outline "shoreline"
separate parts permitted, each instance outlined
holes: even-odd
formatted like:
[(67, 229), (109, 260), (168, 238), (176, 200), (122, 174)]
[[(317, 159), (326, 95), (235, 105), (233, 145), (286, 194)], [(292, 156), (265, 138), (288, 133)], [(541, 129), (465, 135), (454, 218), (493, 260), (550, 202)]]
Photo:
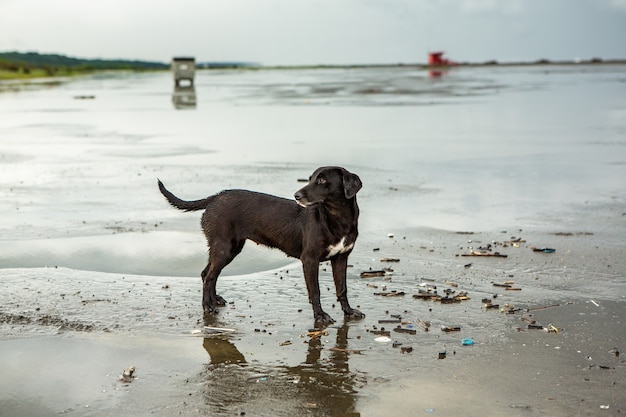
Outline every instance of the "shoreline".
[[(572, 66), (603, 66), (622, 65), (626, 64), (626, 59), (593, 59), (573, 61), (554, 61), (542, 59), (536, 61), (504, 62), (491, 61), (483, 62), (463, 62), (446, 65), (431, 65), (424, 63), (351, 64), (320, 64), (298, 65), (254, 65), (232, 66), (199, 66), (196, 71), (269, 71), (282, 70), (287, 71), (310, 70), (343, 69), (407, 68), (414, 68), (425, 71), (445, 71), (457, 68), (487, 68), (510, 67), (545, 67)], [(0, 85), (13, 82), (26, 82), (40, 80), (61, 80), (107, 72), (135, 72), (139, 73), (150, 72), (171, 72), (169, 68), (160, 69), (126, 68), (119, 68), (79, 70), (73, 69), (61, 70), (51, 74), (43, 69), (36, 68), (28, 73), (18, 73), (0, 69)]]

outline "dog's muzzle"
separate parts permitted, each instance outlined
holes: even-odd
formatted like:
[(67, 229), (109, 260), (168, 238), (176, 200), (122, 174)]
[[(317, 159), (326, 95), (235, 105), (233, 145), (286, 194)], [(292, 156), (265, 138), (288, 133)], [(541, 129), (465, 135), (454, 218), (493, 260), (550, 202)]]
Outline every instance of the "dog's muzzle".
[(294, 194), (295, 201), (296, 199), (297, 204), (303, 207), (307, 207), (312, 205), (316, 203), (311, 202), (305, 197), (301, 191), (299, 191)]

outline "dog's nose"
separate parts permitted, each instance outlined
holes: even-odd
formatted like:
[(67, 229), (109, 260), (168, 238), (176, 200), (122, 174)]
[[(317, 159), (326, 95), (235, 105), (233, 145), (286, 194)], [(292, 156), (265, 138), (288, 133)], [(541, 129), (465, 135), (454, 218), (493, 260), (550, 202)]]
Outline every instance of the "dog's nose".
[(294, 196), (295, 200), (299, 201), (302, 197), (301, 191), (300, 193), (299, 191), (294, 194)]

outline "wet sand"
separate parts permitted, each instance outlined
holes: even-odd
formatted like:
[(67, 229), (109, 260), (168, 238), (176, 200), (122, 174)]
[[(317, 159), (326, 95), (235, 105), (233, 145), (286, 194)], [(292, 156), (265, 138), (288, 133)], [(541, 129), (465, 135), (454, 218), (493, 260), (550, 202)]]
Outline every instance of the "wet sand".
[[(434, 410), (439, 415), (599, 415), (618, 415), (625, 406), (623, 392), (626, 377), (623, 357), (614, 354), (626, 345), (623, 292), (624, 278), (618, 273), (625, 268), (620, 246), (598, 248), (596, 236), (526, 235), (521, 247), (500, 248), (507, 258), (470, 258), (456, 256), (466, 252), (468, 237), (476, 244), (502, 238), (503, 233), (471, 235), (420, 229), (393, 238), (365, 236), (353, 258), (349, 284), (352, 301), (368, 315), (363, 321), (344, 321), (334, 303), (330, 268), (322, 266), (323, 305), (339, 321), (318, 338), (306, 335), (313, 325), (299, 266), (243, 276), (222, 277), (220, 284), (221, 293), (230, 303), (213, 320), (201, 321), (199, 279), (83, 273), (62, 268), (4, 270), (3, 280), (8, 289), (3, 295), (1, 359), (3, 415), (57, 414), (116, 415), (121, 408), (139, 415), (234, 415), (245, 411), (246, 415), (386, 415), (391, 408), (396, 415), (419, 415)], [(412, 298), (426, 286), (467, 292), (470, 299), (452, 304)], [(399, 257), (388, 277), (360, 278), (360, 272), (388, 266), (379, 258)], [(205, 325), (233, 329), (234, 333), (203, 337), (196, 333)], [(544, 328), (554, 325), (559, 333), (528, 329), (527, 309)], [(138, 378), (130, 384), (117, 381), (123, 369), (134, 364)], [(533, 252), (530, 241), (548, 242), (558, 250), (552, 254)], [(483, 298), (517, 309), (513, 315), (485, 307)], [(401, 315), (403, 326), (417, 334), (397, 333), (394, 324), (378, 323)], [(389, 329), (391, 342), (377, 342), (374, 330)], [(492, 285), (513, 280), (516, 292)], [(384, 297), (373, 294), (392, 291), (405, 292), (404, 296)], [(460, 332), (443, 332), (440, 327), (459, 324)], [(425, 320), (432, 324), (428, 333), (418, 325)], [(462, 338), (473, 338), (474, 346), (462, 346)], [(594, 280), (596, 276), (611, 277), (606, 285)], [(401, 353), (402, 347), (412, 347), (411, 353)], [(446, 359), (437, 359), (444, 350)]]
[[(2, 143), (0, 149), (3, 220), (0, 261), (0, 415), (220, 415), (412, 416), (416, 415), (473, 416), (614, 416), (623, 414), (626, 285), (623, 136), (623, 100), (604, 91), (604, 106), (563, 126), (555, 118), (585, 113), (569, 99), (597, 84), (596, 79), (570, 69), (547, 80), (540, 74), (461, 73), (433, 84), (414, 73), (392, 81), (375, 73), (272, 73), (198, 78), (198, 108), (181, 112), (171, 108), (170, 92), (157, 86), (171, 81), (154, 74), (120, 79), (92, 79), (0, 97)], [(233, 186), (286, 195), (300, 187), (297, 181), (322, 163), (345, 164), (362, 177), (360, 238), (351, 257), (348, 283), (351, 302), (367, 315), (363, 321), (345, 321), (335, 301), (330, 265), (321, 265), (322, 304), (337, 321), (316, 337), (308, 333), (314, 326), (299, 263), (251, 243), (218, 282), (218, 291), (229, 303), (216, 317), (202, 318), (199, 274), (207, 253), (196, 215), (181, 213), (169, 208), (155, 189), (157, 175), (180, 196), (192, 199)], [(480, 120), (506, 104), (518, 110), (520, 119), (473, 125), (478, 142), (466, 147), (461, 128), (443, 129), (438, 121), (461, 116), (467, 107)], [(547, 121), (527, 109), (538, 96), (570, 107)], [(412, 296), (429, 290), (438, 294), (467, 292), (468, 299), (449, 303)], [(376, 84), (397, 86), (395, 94), (357, 92)], [(316, 148), (343, 142), (332, 162)], [(123, 383), (118, 376), (129, 366), (136, 366), (136, 380)], [(498, 130), (524, 138), (498, 146)], [(483, 247), (507, 257), (464, 256)], [(428, 97), (404, 90), (404, 83), (426, 87)], [(76, 102), (71, 96), (96, 92), (93, 103)], [(361, 278), (361, 272), (386, 269), (385, 277)], [(205, 326), (234, 330), (220, 335), (204, 334)], [(608, 86), (620, 76), (598, 74)], [(400, 317), (402, 332), (393, 331), (398, 323), (379, 323)], [(376, 341), (379, 331), (389, 331), (389, 341)], [(437, 142), (421, 142), (421, 129)], [(440, 326), (460, 326), (460, 331), (444, 332)], [(554, 253), (536, 252), (531, 247), (556, 249)], [(529, 320), (536, 320), (542, 329), (528, 329)], [(313, 131), (316, 116), (326, 122)], [(463, 347), (462, 339), (471, 338), (475, 344)], [(500, 307), (487, 309), (485, 299)]]

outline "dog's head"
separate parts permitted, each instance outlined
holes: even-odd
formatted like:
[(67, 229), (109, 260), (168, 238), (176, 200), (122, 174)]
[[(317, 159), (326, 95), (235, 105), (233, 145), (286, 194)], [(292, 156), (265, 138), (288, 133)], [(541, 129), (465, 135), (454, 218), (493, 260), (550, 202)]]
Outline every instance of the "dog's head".
[(294, 194), (295, 199), (300, 206), (307, 207), (319, 203), (328, 203), (345, 201), (354, 198), (356, 194), (362, 187), (362, 183), (359, 177), (343, 168), (342, 167), (320, 167), (309, 177), (309, 183)]

